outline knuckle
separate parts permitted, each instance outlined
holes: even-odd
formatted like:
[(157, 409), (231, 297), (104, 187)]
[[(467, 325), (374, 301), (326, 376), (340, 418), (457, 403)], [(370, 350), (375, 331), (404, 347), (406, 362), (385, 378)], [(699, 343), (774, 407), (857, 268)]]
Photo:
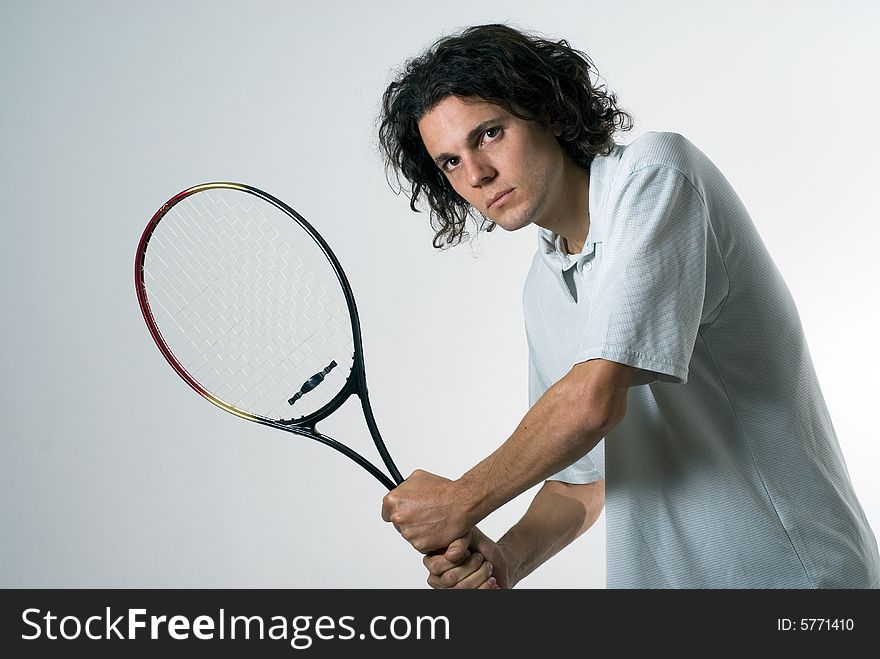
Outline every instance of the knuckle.
[(453, 571), (447, 571), (440, 576), (439, 580), (442, 585), (448, 587), (454, 586), (458, 583), (456, 575)]

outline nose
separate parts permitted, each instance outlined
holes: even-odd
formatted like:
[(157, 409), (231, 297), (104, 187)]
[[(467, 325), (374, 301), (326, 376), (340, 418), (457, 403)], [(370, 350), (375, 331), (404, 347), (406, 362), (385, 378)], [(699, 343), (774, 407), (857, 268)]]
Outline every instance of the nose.
[(489, 161), (481, 154), (473, 154), (462, 163), (465, 167), (468, 182), (473, 187), (479, 187), (493, 180), (497, 174), (497, 172)]

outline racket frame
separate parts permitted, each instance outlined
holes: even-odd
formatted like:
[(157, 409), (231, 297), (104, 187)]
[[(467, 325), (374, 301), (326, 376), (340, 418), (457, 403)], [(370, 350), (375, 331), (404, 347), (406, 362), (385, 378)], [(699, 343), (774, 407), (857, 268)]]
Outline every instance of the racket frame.
[[(240, 183), (215, 181), (192, 186), (180, 192), (167, 201), (153, 216), (144, 230), (138, 244), (135, 262), (135, 284), (139, 305), (154, 342), (177, 374), (195, 391), (213, 404), (241, 418), (286, 431), (318, 441), (346, 455), (374, 476), (390, 491), (404, 480), (388, 452), (378, 429), (368, 396), (360, 323), (352, 289), (339, 261), (325, 240), (302, 215), (277, 198), (255, 187)], [(203, 387), (187, 370), (173, 354), (164, 340), (151, 311), (144, 278), (146, 252), (151, 236), (165, 215), (182, 200), (196, 193), (213, 189), (235, 190), (251, 194), (275, 206), (300, 225), (318, 245), (331, 264), (341, 287), (348, 309), (351, 322), (354, 352), (352, 369), (344, 385), (334, 397), (317, 410), (301, 417), (288, 419), (274, 419), (241, 409), (219, 398)], [(362, 455), (338, 441), (318, 431), (316, 425), (343, 405), (354, 394), (360, 399), (365, 421), (374, 443), (391, 477), (384, 473)]]

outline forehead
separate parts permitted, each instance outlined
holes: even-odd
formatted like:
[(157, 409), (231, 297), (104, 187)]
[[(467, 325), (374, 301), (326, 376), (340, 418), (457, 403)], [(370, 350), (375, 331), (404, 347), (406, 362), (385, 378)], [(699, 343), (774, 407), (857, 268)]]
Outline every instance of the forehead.
[(466, 144), (469, 133), (483, 122), (498, 119), (506, 119), (511, 117), (510, 113), (500, 106), (478, 98), (465, 98), (454, 96), (448, 96), (432, 107), (418, 122), (419, 131), (426, 148), (432, 154), (459, 148)]

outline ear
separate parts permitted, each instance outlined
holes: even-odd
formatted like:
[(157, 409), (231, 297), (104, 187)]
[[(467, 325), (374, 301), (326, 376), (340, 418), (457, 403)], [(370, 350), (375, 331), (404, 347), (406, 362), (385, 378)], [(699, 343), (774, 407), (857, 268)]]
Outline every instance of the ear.
[(558, 121), (550, 120), (548, 123), (548, 127), (555, 137), (560, 137), (562, 133), (562, 124)]

